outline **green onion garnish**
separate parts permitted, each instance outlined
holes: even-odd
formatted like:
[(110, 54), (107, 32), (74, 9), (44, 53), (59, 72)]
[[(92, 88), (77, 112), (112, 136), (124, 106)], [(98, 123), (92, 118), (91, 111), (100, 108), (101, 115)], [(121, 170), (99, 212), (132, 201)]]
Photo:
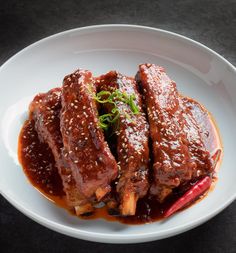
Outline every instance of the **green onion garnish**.
[(111, 125), (116, 123), (122, 113), (127, 117), (125, 118), (131, 119), (131, 115), (130, 115), (126, 112), (121, 112), (119, 109), (118, 104), (121, 102), (126, 104), (130, 107), (131, 111), (134, 115), (139, 113), (139, 109), (135, 102), (134, 102), (136, 99), (135, 94), (128, 95), (126, 92), (121, 92), (120, 90), (116, 89), (116, 90), (112, 92), (103, 90), (96, 94), (94, 98), (98, 103), (105, 104), (110, 104), (112, 109), (110, 113), (104, 114), (100, 116), (99, 117), (99, 124), (102, 129), (107, 130), (108, 130)]

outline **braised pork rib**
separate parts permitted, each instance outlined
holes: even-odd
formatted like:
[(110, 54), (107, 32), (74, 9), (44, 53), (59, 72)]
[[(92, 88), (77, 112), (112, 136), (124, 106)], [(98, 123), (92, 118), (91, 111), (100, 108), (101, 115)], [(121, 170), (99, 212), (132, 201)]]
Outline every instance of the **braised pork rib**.
[[(71, 170), (63, 156), (61, 150), (62, 152), (63, 145), (62, 138), (60, 130), (60, 121), (61, 99), (61, 88), (55, 88), (46, 93), (42, 93), (37, 95), (33, 100), (30, 105), (29, 110), (30, 114), (29, 115), (30, 119), (34, 120), (35, 124), (35, 128), (41, 141), (47, 143), (51, 149), (54, 156), (57, 168), (62, 180), (63, 185), (63, 189), (66, 194), (68, 206), (75, 208), (76, 214), (81, 214), (80, 208), (81, 200), (81, 196), (76, 186), (74, 178), (71, 172)], [(91, 211), (91, 207), (86, 210), (84, 208), (84, 212), (88, 212)]]
[(111, 190), (110, 183), (117, 177), (118, 169), (115, 159), (111, 153), (102, 131), (98, 124), (98, 112), (96, 103), (94, 99), (96, 92), (94, 81), (91, 72), (83, 70), (78, 70), (72, 74), (65, 77), (62, 88), (62, 106), (60, 120), (60, 126), (64, 147), (64, 155), (67, 159), (72, 171), (77, 186), (80, 192), (85, 197), (83, 198), (91, 200), (95, 197), (98, 202)]
[(192, 116), (191, 111), (187, 109), (180, 95), (177, 90), (175, 82), (170, 79), (166, 74), (163, 68), (152, 64), (144, 64), (140, 66), (137, 78), (143, 91), (146, 103), (148, 119), (150, 126), (150, 135), (152, 140), (154, 164), (153, 165), (153, 182), (150, 190), (151, 194), (156, 196), (161, 203), (171, 192), (173, 188), (177, 187), (182, 183), (192, 179), (193, 178), (210, 172), (213, 170), (209, 152), (207, 152), (203, 142), (196, 122)]
[[(144, 114), (142, 110), (142, 103), (140, 95), (137, 89), (137, 85), (134, 79), (124, 76), (117, 72), (112, 71), (102, 76), (97, 80), (97, 83), (99, 90), (112, 92), (117, 91), (128, 96), (135, 96), (134, 102), (137, 106), (139, 111), (137, 114), (133, 113), (129, 105), (121, 101), (116, 101), (116, 105), (120, 116), (116, 123), (118, 127), (115, 132), (117, 145), (116, 152), (117, 152), (118, 162), (120, 166), (120, 177), (116, 188), (120, 199), (120, 211), (122, 215), (135, 215), (136, 205), (138, 199), (144, 197), (147, 193), (149, 186), (148, 180), (149, 162), (148, 131), (148, 125)], [(106, 113), (110, 113), (112, 109), (111, 104), (107, 103), (102, 106), (106, 109)]]

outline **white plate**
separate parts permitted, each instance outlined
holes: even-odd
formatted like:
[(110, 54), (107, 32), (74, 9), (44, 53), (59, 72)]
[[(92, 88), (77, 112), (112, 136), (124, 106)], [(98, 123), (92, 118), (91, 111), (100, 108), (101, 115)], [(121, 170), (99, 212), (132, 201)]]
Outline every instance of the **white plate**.
[[(54, 230), (74, 237), (93, 241), (111, 243), (132, 243), (150, 241), (168, 237), (188, 230), (206, 221), (218, 213), (232, 202), (236, 196), (235, 142), (236, 138), (236, 69), (222, 57), (208, 48), (188, 38), (169, 32), (152, 28), (127, 25), (101, 25), (71, 30), (44, 39), (26, 48), (7, 61), (0, 69), (0, 86), (1, 92), (0, 107), (1, 129), (0, 158), (1, 162), (0, 171), (0, 187), (2, 195), (19, 210), (37, 222)], [(214, 190), (200, 202), (166, 220), (150, 224), (134, 226), (125, 225), (117, 222), (109, 222), (102, 220), (85, 221), (71, 215), (66, 211), (56, 206), (43, 197), (28, 182), (17, 159), (17, 140), (19, 131), (25, 118), (29, 101), (36, 93), (46, 91), (53, 87), (61, 85), (63, 77), (79, 67), (92, 70), (95, 76), (114, 69), (128, 75), (135, 75), (138, 64), (147, 62), (154, 63), (164, 66), (171, 78), (175, 80), (181, 92), (202, 102), (214, 116), (220, 131), (224, 148), (224, 157), (219, 173), (219, 180)]]

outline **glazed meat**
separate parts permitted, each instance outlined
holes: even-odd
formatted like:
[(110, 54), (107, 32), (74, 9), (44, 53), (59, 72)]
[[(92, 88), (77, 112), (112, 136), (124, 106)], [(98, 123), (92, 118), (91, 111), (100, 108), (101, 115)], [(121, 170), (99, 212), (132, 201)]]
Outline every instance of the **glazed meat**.
[(91, 201), (95, 200), (99, 201), (111, 190), (110, 183), (117, 177), (118, 171), (118, 167), (114, 157), (111, 153), (107, 143), (104, 139), (103, 133), (98, 124), (98, 111), (94, 97), (96, 93), (94, 82), (91, 72), (84, 70), (78, 70), (72, 74), (65, 77), (64, 80), (62, 90), (62, 107), (60, 121), (60, 125), (64, 146), (64, 155), (68, 162), (80, 193), (87, 200)]
[[(137, 199), (144, 197), (147, 193), (149, 187), (148, 178), (149, 157), (148, 136), (148, 125), (144, 114), (142, 110), (142, 104), (135, 80), (131, 78), (124, 76), (117, 72), (112, 71), (102, 76), (96, 81), (100, 91), (108, 91), (111, 93), (118, 90), (120, 93), (124, 93), (128, 96), (135, 96), (134, 102), (138, 108), (139, 112), (136, 114), (133, 113), (130, 107), (127, 103), (120, 101), (116, 101), (116, 106), (119, 111), (119, 118), (115, 125), (116, 144), (117, 142), (116, 150), (118, 162), (120, 166), (120, 177), (116, 189), (119, 195), (120, 207), (120, 213), (125, 216), (130, 215), (135, 215)], [(107, 113), (111, 113), (112, 108), (111, 104), (107, 103), (103, 107)]]
[(145, 99), (148, 118), (150, 126), (150, 136), (152, 140), (154, 165), (153, 163), (153, 182), (149, 192), (156, 197), (161, 202), (171, 193), (173, 188), (177, 187), (182, 183), (204, 174), (209, 173), (213, 170), (209, 152), (206, 149), (202, 141), (199, 129), (194, 119), (191, 114), (191, 111), (187, 109), (178, 92), (175, 84), (166, 74), (163, 68), (152, 64), (144, 64), (140, 66), (137, 78), (142, 88)]
[[(201, 124), (205, 124), (197, 122), (196, 114), (196, 110), (197, 109), (193, 110), (192, 106), (200, 106), (198, 103), (194, 105), (193, 100), (184, 97), (180, 97), (182, 113), (185, 120), (184, 131), (187, 137), (189, 145), (188, 146), (191, 158), (196, 164), (196, 169), (193, 171), (192, 178), (196, 178), (211, 173), (214, 169), (213, 162), (211, 157), (215, 154), (216, 151), (213, 151), (211, 155), (210, 149), (206, 147), (205, 140), (203, 140), (207, 137), (203, 135), (208, 133), (203, 132), (205, 127)], [(209, 123), (209, 116), (203, 108), (199, 108), (201, 115), (207, 117)], [(192, 113), (195, 112), (195, 114)]]
[(221, 152), (219, 148), (219, 144), (220, 140), (216, 138), (217, 134), (216, 129), (213, 127), (214, 125), (210, 116), (206, 109), (202, 105), (190, 98), (186, 97), (182, 97), (184, 112), (186, 114), (186, 118), (189, 119), (189, 126), (186, 127), (185, 130), (191, 144), (189, 148), (193, 159), (196, 161), (198, 170), (196, 171), (197, 175), (201, 175), (207, 174), (214, 171), (216, 164), (220, 158)]
[[(47, 143), (51, 149), (55, 159), (57, 168), (62, 180), (63, 184), (64, 192), (66, 193), (67, 201), (69, 206), (75, 208), (76, 214), (81, 214), (80, 205), (81, 201), (81, 197), (78, 191), (73, 177), (70, 169), (62, 155), (61, 151), (63, 147), (62, 138), (60, 130), (60, 121), (61, 99), (61, 88), (56, 88), (51, 90), (47, 93), (38, 94), (31, 103), (29, 108), (30, 114), (30, 119), (33, 119), (35, 123), (35, 128), (41, 141)], [(92, 210), (87, 206), (87, 210), (83, 211), (87, 212)]]

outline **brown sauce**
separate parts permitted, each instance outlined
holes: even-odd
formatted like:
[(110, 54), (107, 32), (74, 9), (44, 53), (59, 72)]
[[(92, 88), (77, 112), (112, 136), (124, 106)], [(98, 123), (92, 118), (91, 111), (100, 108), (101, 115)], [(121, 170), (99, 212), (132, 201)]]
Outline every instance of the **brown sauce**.
[[(27, 120), (22, 128), (19, 138), (18, 156), (27, 177), (33, 186), (37, 189), (47, 198), (59, 206), (69, 210), (69, 208), (66, 204), (65, 197), (60, 176), (55, 165), (55, 161), (52, 153), (47, 144), (40, 142), (37, 133), (34, 129), (34, 122)], [(163, 218), (163, 214), (168, 207), (182, 195), (189, 187), (196, 182), (190, 182), (183, 187), (182, 187), (180, 192), (177, 188), (174, 192), (165, 202), (161, 204), (155, 200), (148, 197), (139, 200), (137, 204), (136, 215), (128, 217), (121, 217), (109, 214), (106, 206), (94, 209), (96, 210), (92, 215), (81, 217), (84, 219), (94, 219), (101, 218), (110, 221), (118, 221), (127, 224), (139, 224), (148, 223), (159, 220)], [(204, 123), (203, 136), (204, 142), (209, 151), (212, 152), (218, 148), (222, 151), (222, 147), (218, 132), (213, 119), (208, 114), (200, 115), (202, 108), (198, 103), (190, 99), (189, 99), (196, 117), (199, 116), (198, 118), (199, 122)], [(220, 163), (219, 159), (217, 166), (217, 170)]]
[(60, 176), (55, 165), (54, 157), (48, 145), (39, 141), (38, 135), (34, 128), (34, 122), (27, 120), (24, 124), (20, 134), (19, 141), (19, 148), (18, 146), (19, 154), (19, 159), (21, 163), (25, 173), (32, 184), (40, 191), (47, 195), (52, 196), (63, 196), (62, 184)]

